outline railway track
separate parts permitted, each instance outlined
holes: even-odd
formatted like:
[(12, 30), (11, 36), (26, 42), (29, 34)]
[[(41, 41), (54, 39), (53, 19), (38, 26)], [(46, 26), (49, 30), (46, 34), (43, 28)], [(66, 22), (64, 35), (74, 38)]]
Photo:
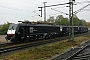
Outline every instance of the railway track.
[(88, 40), (88, 41), (81, 45), (80, 47), (74, 48), (64, 53), (59, 56), (58, 56), (55, 58), (51, 60), (90, 60), (90, 40)]
[(0, 44), (0, 48), (7, 47), (11, 46), (24, 44), (28, 42), (21, 42), (19, 43), (4, 43)]
[[(46, 44), (55, 42), (63, 40), (68, 38), (68, 36), (66, 37), (61, 37), (53, 39), (44, 40), (35, 42), (29, 43), (18, 45), (17, 44), (15, 45), (14, 44), (10, 43), (9, 43), (5, 44), (4, 46), (6, 46), (8, 44), (8, 46), (9, 46), (11, 47), (9, 47), (0, 48), (0, 55), (5, 55), (5, 53), (11, 52), (23, 49), (28, 48), (34, 47)], [(76, 36), (80, 36), (84, 34), (78, 34), (80, 35), (76, 35)], [(11, 46), (9, 45), (13, 45), (15, 46)], [(3, 46), (3, 44), (1, 45)]]
[(31, 43), (37, 42), (41, 42), (42, 40), (42, 42), (47, 41), (55, 41), (53, 40), (58, 41), (63, 40), (69, 38), (67, 37), (61, 37), (52, 39), (38, 40), (25, 42), (13, 43), (8, 43), (0, 44), (0, 48), (9, 47), (10, 46), (21, 45)]
[(18, 50), (28, 48), (30, 48), (42, 45), (55, 42), (68, 38), (68, 37), (65, 38), (64, 36), (63, 38), (59, 38), (47, 40), (40, 41), (31, 43), (20, 45), (12, 46), (10, 47), (0, 48), (0, 55), (4, 55), (6, 53)]
[[(19, 42), (19, 43), (0, 43), (0, 48), (4, 47), (13, 46), (14, 45), (26, 44), (27, 42)], [(77, 34), (77, 35), (75, 35), (75, 37), (81, 36), (89, 33), (84, 33), (84, 34)], [(60, 38), (61, 39), (64, 40), (64, 39), (68, 39), (68, 36), (65, 37), (59, 37), (59, 38), (57, 38), (58, 39)], [(52, 39), (48, 39), (48, 40), (52, 40)], [(31, 43), (31, 41), (29, 43)], [(41, 41), (39, 40), (39, 41)], [(90, 33), (90, 32), (89, 32)], [(56, 39), (56, 38), (55, 38)], [(33, 41), (34, 42), (34, 41)], [(37, 41), (36, 42), (37, 42)]]
[(81, 48), (83, 49), (78, 51), (78, 52), (68, 59), (69, 60), (90, 60), (90, 45), (86, 46), (85, 48)]

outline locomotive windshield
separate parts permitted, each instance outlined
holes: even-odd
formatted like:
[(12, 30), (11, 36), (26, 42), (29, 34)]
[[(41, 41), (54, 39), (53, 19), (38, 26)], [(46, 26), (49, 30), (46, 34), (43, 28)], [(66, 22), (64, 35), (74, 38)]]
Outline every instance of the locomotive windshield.
[(17, 26), (17, 24), (11, 24), (9, 28), (9, 30), (16, 30)]

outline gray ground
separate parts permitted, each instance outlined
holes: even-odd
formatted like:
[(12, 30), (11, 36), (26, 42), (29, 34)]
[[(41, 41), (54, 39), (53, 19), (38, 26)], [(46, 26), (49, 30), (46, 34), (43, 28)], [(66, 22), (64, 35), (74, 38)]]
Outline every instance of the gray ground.
[(0, 43), (6, 43), (5, 36), (7, 35), (0, 35)]

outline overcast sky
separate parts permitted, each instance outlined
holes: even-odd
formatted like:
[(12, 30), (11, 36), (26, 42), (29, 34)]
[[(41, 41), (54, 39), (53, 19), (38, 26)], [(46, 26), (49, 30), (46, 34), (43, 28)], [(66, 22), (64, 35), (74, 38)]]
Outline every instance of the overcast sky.
[[(7, 21), (13, 23), (17, 23), (20, 19), (20, 21), (23, 20), (21, 21), (27, 20), (31, 21), (44, 20), (44, 18), (42, 17), (40, 17), (36, 14), (40, 14), (41, 13), (37, 10), (39, 10), (38, 6), (39, 7), (43, 6), (43, 2), (48, 2), (46, 4), (47, 6), (52, 5), (60, 4), (67, 3), (70, 1), (68, 0), (63, 1), (65, 0), (0, 0), (0, 24), (6, 23)], [(59, 12), (52, 10), (53, 9), (66, 13), (70, 13), (67, 11), (69, 11), (68, 7), (64, 7), (69, 5), (61, 5), (63, 6), (59, 5), (61, 6), (50, 7), (46, 8), (47, 11), (46, 16), (48, 20), (49, 16), (55, 16), (56, 19), (56, 16), (61, 14), (65, 17), (68, 17), (68, 15), (63, 14)], [(77, 14), (78, 18), (86, 20), (88, 22), (90, 22), (90, 7), (89, 5), (86, 9), (81, 12), (80, 12)], [(88, 2), (84, 2), (86, 1), (90, 1), (88, 0), (82, 0), (78, 1), (76, 0), (76, 4), (78, 5), (74, 5), (74, 11), (75, 11), (83, 7), (88, 4), (90, 3)], [(32, 12), (34, 11), (37, 13)]]

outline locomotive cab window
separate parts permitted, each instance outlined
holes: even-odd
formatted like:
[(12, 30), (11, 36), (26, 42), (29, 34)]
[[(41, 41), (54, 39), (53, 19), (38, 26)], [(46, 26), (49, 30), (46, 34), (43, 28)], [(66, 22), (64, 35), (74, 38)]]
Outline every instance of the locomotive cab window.
[(9, 30), (16, 30), (17, 26), (17, 24), (11, 24), (9, 28)]

